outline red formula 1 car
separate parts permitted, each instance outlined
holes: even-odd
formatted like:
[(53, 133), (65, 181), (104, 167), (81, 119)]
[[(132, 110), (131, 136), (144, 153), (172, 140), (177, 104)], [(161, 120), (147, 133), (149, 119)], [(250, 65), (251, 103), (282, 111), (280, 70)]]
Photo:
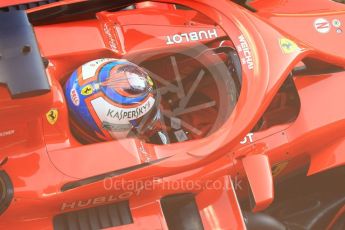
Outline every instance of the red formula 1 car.
[[(345, 170), (345, 110), (345, 8), (344, 1), (320, 0), (256, 0), (248, 2), (239, 0), (157, 0), (150, 1), (112, 0), (0, 0), (0, 229), (52, 229), (56, 230), (119, 229), (261, 229), (345, 229)], [(102, 61), (112, 59), (134, 63), (149, 74), (160, 97), (157, 109), (161, 114), (159, 131), (151, 127), (151, 133), (158, 133), (161, 141), (132, 131), (126, 136), (106, 141), (99, 136), (90, 136), (79, 123), (80, 117), (74, 117), (68, 101), (78, 105), (97, 88), (87, 85), (79, 91), (67, 92), (66, 84), (74, 70), (88, 84), (102, 72), (84, 70), (81, 66), (91, 61), (90, 66), (100, 66)], [(109, 110), (105, 116), (121, 118), (132, 116), (140, 112), (117, 113)], [(98, 122), (102, 122), (98, 111), (90, 109), (81, 114), (90, 113)], [(90, 103), (97, 99), (94, 95)]]

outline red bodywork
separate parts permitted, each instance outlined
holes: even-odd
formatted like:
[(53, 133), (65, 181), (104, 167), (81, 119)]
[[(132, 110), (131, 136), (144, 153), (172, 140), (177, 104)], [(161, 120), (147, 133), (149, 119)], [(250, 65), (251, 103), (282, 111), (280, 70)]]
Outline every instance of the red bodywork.
[[(299, 96), (300, 106), (298, 116), (293, 121), (271, 126), (246, 137), (267, 110), (291, 71), (304, 59), (311, 58), (345, 68), (345, 34), (336, 32), (334, 28), (327, 34), (318, 33), (313, 26), (314, 21), (321, 17), (331, 21), (336, 18), (345, 24), (345, 5), (325, 0), (304, 0), (302, 8), (300, 0), (272, 1), (256, 0), (250, 4), (258, 11), (254, 13), (230, 1), (222, 0), (213, 1), (203, 0), (188, 1), (168, 0), (162, 2), (185, 5), (197, 11), (186, 12), (164, 4), (140, 3), (134, 11), (108, 12), (99, 12), (96, 19), (61, 23), (34, 27), (41, 52), (50, 62), (47, 72), (51, 85), (51, 92), (40, 96), (17, 99), (12, 99), (5, 85), (0, 85), (0, 133), (13, 132), (12, 135), (0, 136), (0, 161), (7, 160), (1, 167), (11, 178), (14, 189), (14, 198), (9, 207), (0, 217), (0, 229), (53, 229), (52, 218), (60, 213), (122, 200), (129, 200), (134, 223), (112, 229), (168, 229), (159, 200), (168, 195), (180, 193), (194, 193), (199, 212), (205, 229), (246, 229), (238, 202), (248, 197), (247, 189), (236, 189), (235, 179), (244, 181), (243, 186), (249, 185), (255, 201), (254, 211), (260, 211), (269, 206), (274, 198), (273, 183), (295, 171), (307, 167), (310, 175), (344, 164), (345, 134), (345, 106), (339, 106), (345, 96), (345, 72), (339, 72), (308, 76), (294, 76), (293, 80)], [(102, 57), (129, 58), (154, 51), (167, 50), (164, 36), (201, 29), (214, 28), (208, 18), (218, 23), (217, 29), (222, 36), (228, 35), (236, 47), (240, 46), (239, 36), (244, 35), (251, 51), (254, 63), (253, 69), (242, 66), (242, 90), (236, 107), (229, 119), (215, 132), (206, 138), (163, 146), (157, 146), (134, 139), (127, 139), (82, 146), (72, 135), (69, 126), (69, 116), (62, 85), (71, 72), (85, 62)], [(165, 159), (145, 167), (71, 190), (61, 191), (61, 187), (67, 183), (144, 163), (142, 155), (146, 151), (152, 160)], [(118, 181), (132, 181), (155, 184), (155, 189), (130, 188), (124, 189), (105, 189), (105, 183), (114, 183)], [(279, 43), (281, 38), (287, 38), (295, 42), (299, 48), (290, 53), (284, 53)], [(58, 109), (58, 121), (52, 125), (45, 119), (49, 109)], [(164, 185), (192, 181), (203, 186), (183, 187), (169, 189)], [(288, 161), (286, 166), (273, 177), (270, 167)], [(80, 1), (62, 1), (29, 10), (33, 11), (59, 4)], [(228, 189), (213, 189), (208, 187), (211, 180)], [(184, 49), (184, 45), (175, 45), (168, 47), (176, 52)], [(1, 1), (0, 6), (16, 4), (21, 1)], [(182, 26), (194, 21), (198, 24), (194, 27)], [(81, 202), (88, 205), (77, 205)]]

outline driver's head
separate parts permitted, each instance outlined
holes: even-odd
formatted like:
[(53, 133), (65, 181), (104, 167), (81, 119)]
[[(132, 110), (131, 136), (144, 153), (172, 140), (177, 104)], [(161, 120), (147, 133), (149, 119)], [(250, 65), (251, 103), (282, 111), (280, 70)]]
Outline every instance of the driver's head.
[(154, 89), (155, 87), (154, 83), (145, 70), (134, 64), (126, 60), (110, 59), (99, 59), (87, 63), (78, 68), (71, 76), (66, 83), (66, 93), (67, 103), (70, 111), (73, 129), (80, 138), (85, 141), (110, 140), (116, 138), (121, 138), (126, 137), (129, 131), (134, 127), (139, 126), (141, 119), (147, 120), (148, 114), (154, 113), (156, 101)]

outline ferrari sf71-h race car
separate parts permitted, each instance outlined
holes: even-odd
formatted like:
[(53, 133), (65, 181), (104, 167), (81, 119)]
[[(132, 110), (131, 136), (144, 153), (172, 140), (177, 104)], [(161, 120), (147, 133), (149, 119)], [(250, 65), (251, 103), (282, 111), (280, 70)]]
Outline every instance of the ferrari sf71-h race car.
[(155, 229), (188, 230), (211, 229), (286, 230), (345, 229), (345, 118), (345, 1), (321, 0), (256, 0), (252, 1), (208, 0), (155, 0), (151, 1), (113, 0), (0, 0), (0, 229), (75, 230), (108, 229)]

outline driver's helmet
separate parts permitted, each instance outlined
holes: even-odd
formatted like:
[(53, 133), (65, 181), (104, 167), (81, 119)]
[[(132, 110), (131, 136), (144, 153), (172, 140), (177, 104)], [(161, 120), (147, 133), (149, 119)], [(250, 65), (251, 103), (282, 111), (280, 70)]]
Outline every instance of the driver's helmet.
[(157, 100), (155, 94), (155, 87), (153, 82), (146, 71), (140, 67), (126, 60), (112, 59), (99, 59), (87, 63), (76, 69), (66, 83), (65, 88), (65, 92), (71, 117), (72, 130), (76, 132), (76, 136), (83, 141), (88, 142), (117, 139), (126, 137), (133, 128), (139, 125), (142, 119), (149, 114), (154, 114)]

